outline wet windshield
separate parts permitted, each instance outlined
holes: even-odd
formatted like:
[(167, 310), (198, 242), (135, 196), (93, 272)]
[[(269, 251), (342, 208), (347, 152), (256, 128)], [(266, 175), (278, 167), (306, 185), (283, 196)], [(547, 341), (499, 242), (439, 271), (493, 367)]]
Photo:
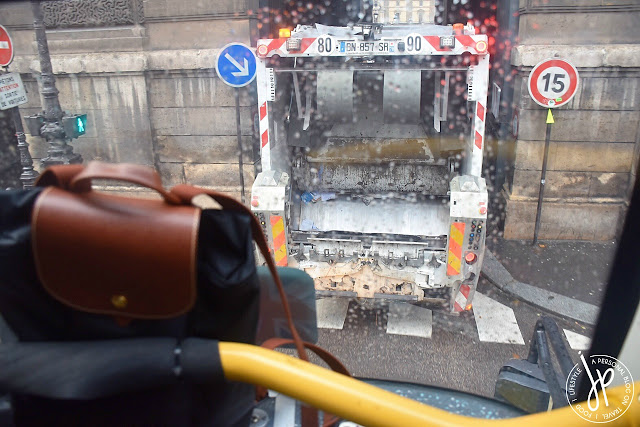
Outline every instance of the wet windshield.
[[(378, 379), (420, 385), (398, 393), (456, 412), (458, 408), (434, 400), (451, 398), (441, 388), (501, 401), (497, 416), (480, 409), (468, 413), (483, 418), (511, 416), (567, 406), (572, 389), (565, 367), (581, 366), (591, 343), (636, 180), (639, 150), (640, 9), (633, 1), (487, 0), (347, 0), (329, 1), (65, 0), (0, 4), (0, 61), (0, 188), (28, 190), (47, 167), (60, 164), (131, 163), (156, 169), (166, 189), (186, 183), (219, 191), (240, 200), (257, 218), (276, 266), (295, 284), (287, 288), (300, 334), (334, 354), (352, 374), (394, 392), (395, 387)], [(256, 345), (273, 336), (290, 336), (265, 267)], [(561, 342), (568, 350), (551, 363), (560, 381), (552, 385), (538, 358), (536, 330), (547, 331), (550, 347)], [(155, 191), (119, 180), (94, 180), (92, 189), (120, 196), (159, 199)], [(618, 361), (637, 367), (628, 346)], [(589, 408), (574, 408), (577, 417), (589, 419)], [(254, 249), (257, 265), (265, 265), (265, 255)], [(631, 383), (620, 375), (611, 386)]]

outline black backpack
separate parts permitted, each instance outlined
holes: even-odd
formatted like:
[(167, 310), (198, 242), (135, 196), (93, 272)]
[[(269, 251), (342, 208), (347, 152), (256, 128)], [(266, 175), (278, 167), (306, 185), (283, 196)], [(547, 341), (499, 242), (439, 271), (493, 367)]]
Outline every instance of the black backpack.
[[(256, 391), (252, 385), (228, 382), (224, 379), (217, 351), (217, 340), (255, 344), (260, 300), (260, 286), (254, 259), (254, 238), (265, 256), (275, 283), (281, 285), (257, 220), (244, 206), (225, 195), (188, 186), (179, 186), (166, 193), (156, 173), (138, 165), (108, 165), (92, 161), (88, 166), (59, 166), (46, 170), (35, 189), (0, 192), (0, 312), (7, 325), (0, 327), (0, 392), (10, 392), (15, 425), (248, 425)], [(68, 292), (68, 282), (44, 285), (41, 279), (52, 271), (78, 281), (74, 272), (90, 270), (98, 283), (108, 272), (97, 264), (113, 265), (116, 270), (125, 262), (124, 272), (148, 266), (157, 244), (114, 265), (98, 257), (118, 255), (110, 246), (108, 229), (106, 238), (68, 240), (74, 229), (58, 229), (50, 224), (37, 226), (52, 232), (49, 237), (35, 236), (35, 216), (42, 215), (41, 201), (55, 192), (96, 209), (109, 210), (108, 215), (123, 215), (117, 203), (130, 203), (123, 198), (92, 193), (90, 183), (93, 178), (128, 180), (159, 190), (165, 199), (148, 203), (187, 205), (196, 194), (206, 193), (217, 201), (223, 209), (196, 210), (199, 225), (197, 229), (196, 298), (183, 314), (148, 319), (118, 314), (118, 306), (128, 302), (123, 294), (112, 297), (113, 311), (103, 310), (91, 294), (86, 309), (69, 302), (88, 298), (84, 293), (93, 284), (77, 285)], [(65, 203), (60, 212), (53, 209), (48, 215), (74, 222), (83, 230), (89, 222), (80, 215), (75, 219), (73, 203)], [(129, 306), (164, 297), (154, 294), (155, 287), (147, 282), (144, 299), (132, 294)], [(32, 242), (45, 247), (52, 259), (45, 261), (37, 258)], [(64, 257), (69, 249), (82, 259), (88, 251), (97, 266), (87, 266), (87, 261)], [(163, 229), (158, 230), (155, 242), (163, 242)], [(293, 324), (289, 323), (292, 335), (298, 335)], [(50, 249), (60, 246), (60, 251)]]

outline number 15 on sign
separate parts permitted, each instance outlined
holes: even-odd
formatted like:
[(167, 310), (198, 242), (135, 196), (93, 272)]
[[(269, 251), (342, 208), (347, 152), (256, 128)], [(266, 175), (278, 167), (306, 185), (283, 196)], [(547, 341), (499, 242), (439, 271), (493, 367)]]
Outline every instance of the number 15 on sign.
[(534, 101), (541, 106), (548, 108), (546, 124), (546, 129), (544, 150), (534, 231), (533, 244), (537, 244), (539, 231), (541, 226), (542, 208), (543, 203), (551, 133), (551, 125), (555, 123), (551, 109), (567, 104), (573, 97), (577, 90), (579, 79), (577, 69), (567, 61), (559, 58), (551, 58), (538, 63), (532, 70), (529, 76), (528, 85), (529, 94)]
[(577, 69), (567, 61), (559, 58), (551, 58), (541, 62), (534, 67), (529, 75), (528, 88), (530, 96), (535, 102), (543, 107), (550, 108), (555, 108), (567, 104), (573, 97), (577, 90), (579, 78)]

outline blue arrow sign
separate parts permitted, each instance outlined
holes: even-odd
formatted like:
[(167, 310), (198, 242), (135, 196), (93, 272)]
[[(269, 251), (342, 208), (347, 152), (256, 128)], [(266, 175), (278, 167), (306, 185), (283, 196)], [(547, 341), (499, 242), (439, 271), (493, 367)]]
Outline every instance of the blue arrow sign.
[(239, 43), (232, 43), (223, 47), (219, 53), (216, 62), (216, 70), (219, 77), (228, 85), (234, 87), (242, 87), (247, 85), (252, 82), (256, 74), (256, 58), (254, 52), (250, 48), (243, 44)]

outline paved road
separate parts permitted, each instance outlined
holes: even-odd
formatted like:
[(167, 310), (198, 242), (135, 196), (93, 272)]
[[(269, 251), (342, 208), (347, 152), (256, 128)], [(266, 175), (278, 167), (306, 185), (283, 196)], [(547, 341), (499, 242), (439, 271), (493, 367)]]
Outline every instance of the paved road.
[(615, 242), (553, 241), (545, 242), (533, 247), (530, 241), (522, 241), (508, 240), (495, 237), (487, 240), (487, 246), (497, 258), (516, 280), (598, 306), (602, 300), (617, 247)]
[[(329, 350), (342, 360), (355, 376), (400, 380), (447, 387), (492, 397), (499, 368), (508, 360), (515, 357), (526, 358), (535, 323), (540, 316), (546, 314), (499, 291), (481, 278), (478, 289), (479, 294), (474, 301), (474, 313), (460, 316), (419, 308), (403, 303), (362, 303), (356, 300), (325, 299), (318, 300), (319, 344)], [(584, 348), (593, 330), (585, 325), (555, 317), (561, 330), (570, 336), (574, 361), (578, 360), (578, 350)]]

